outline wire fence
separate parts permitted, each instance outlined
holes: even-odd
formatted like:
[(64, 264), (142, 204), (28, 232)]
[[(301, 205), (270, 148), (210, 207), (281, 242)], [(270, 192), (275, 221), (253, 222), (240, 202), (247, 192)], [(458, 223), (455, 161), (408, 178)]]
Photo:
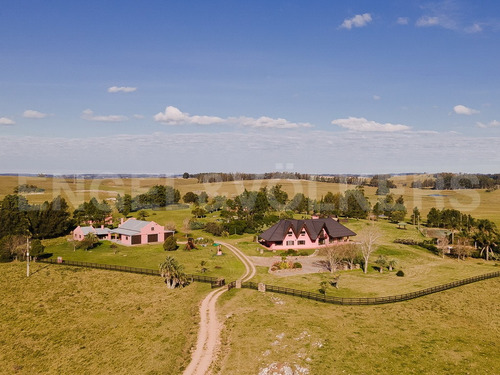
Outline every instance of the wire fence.
[[(41, 259), (37, 261), (41, 263), (58, 264), (63, 265), (108, 270), (139, 274), (156, 276), (160, 276), (159, 270), (116, 265), (95, 263), (83, 262), (67, 260)], [(210, 283), (213, 288), (223, 286), (225, 285), (225, 279), (220, 277), (215, 277), (200, 275), (186, 274), (186, 277), (192, 282), (196, 281), (199, 282)]]
[[(266, 291), (295, 296), (312, 300), (339, 305), (375, 305), (399, 302), (405, 301), (435, 293), (472, 283), (483, 280), (494, 278), (500, 276), (500, 271), (490, 273), (452, 282), (447, 284), (436, 286), (418, 291), (409, 293), (391, 296), (383, 297), (353, 298), (347, 298), (328, 296), (325, 294), (315, 293), (277, 286), (264, 284)], [(242, 282), (241, 287), (244, 288), (259, 290), (259, 284), (254, 282)], [(227, 285), (229, 290), (236, 287), (236, 282), (232, 282)]]

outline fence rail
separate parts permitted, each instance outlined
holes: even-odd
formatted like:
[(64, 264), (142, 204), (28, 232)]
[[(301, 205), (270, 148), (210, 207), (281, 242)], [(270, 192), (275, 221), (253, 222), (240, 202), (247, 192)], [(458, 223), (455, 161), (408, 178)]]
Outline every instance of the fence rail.
[[(328, 303), (340, 305), (374, 305), (392, 303), (405, 301), (442, 291), (483, 280), (494, 278), (500, 276), (500, 271), (485, 274), (441, 285), (436, 286), (418, 291), (399, 295), (382, 297), (356, 298), (347, 298), (328, 296), (323, 294), (315, 293), (277, 286), (265, 284), (266, 291), (290, 295), (313, 300)], [(258, 283), (252, 282), (242, 282), (242, 288), (246, 288), (258, 290)], [(235, 288), (235, 282), (228, 284), (228, 289)]]
[[(159, 270), (133, 267), (116, 265), (84, 262), (67, 260), (41, 259), (37, 261), (41, 263), (58, 264), (63, 265), (89, 268), (109, 270), (132, 273), (157, 276), (161, 276)], [(210, 283), (213, 288), (225, 285), (225, 278), (188, 274), (185, 276), (190, 280), (199, 282)]]

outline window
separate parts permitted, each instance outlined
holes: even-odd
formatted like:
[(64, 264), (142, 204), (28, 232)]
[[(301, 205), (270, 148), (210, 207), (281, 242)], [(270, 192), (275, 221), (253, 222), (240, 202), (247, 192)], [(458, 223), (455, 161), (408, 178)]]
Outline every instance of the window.
[(289, 246), (293, 246), (294, 245), (294, 241), (286, 241), (286, 245)]
[(303, 230), (301, 232), (301, 236), (305, 236), (306, 232), (307, 231)]
[(294, 233), (291, 231), (290, 231), (288, 232), (288, 236), (290, 236)]
[(154, 231), (154, 227), (151, 227), (151, 231)]
[(305, 245), (305, 241), (304, 240), (300, 240), (296, 243), (299, 245)]

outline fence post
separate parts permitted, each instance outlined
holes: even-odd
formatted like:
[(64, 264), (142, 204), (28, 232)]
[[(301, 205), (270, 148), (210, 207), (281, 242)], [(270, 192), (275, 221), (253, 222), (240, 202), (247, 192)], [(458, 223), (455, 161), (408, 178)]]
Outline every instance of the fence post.
[(258, 286), (258, 291), (261, 292), (265, 292), (266, 290), (266, 284), (262, 283), (259, 283)]

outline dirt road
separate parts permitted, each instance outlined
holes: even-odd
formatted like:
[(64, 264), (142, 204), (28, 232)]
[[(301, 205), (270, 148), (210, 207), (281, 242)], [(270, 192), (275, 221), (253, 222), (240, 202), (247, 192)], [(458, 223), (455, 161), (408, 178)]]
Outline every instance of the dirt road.
[[(221, 323), (218, 321), (216, 311), (216, 303), (221, 294), (228, 290), (225, 286), (211, 292), (205, 297), (200, 306), (200, 324), (196, 348), (192, 355), (192, 360), (182, 375), (204, 375), (208, 373), (211, 363), (216, 356), (221, 328)], [(234, 246), (227, 243), (220, 243), (234, 253), (242, 262), (245, 267), (245, 272), (241, 278), (244, 282), (250, 279), (256, 274), (256, 268), (247, 256)]]

